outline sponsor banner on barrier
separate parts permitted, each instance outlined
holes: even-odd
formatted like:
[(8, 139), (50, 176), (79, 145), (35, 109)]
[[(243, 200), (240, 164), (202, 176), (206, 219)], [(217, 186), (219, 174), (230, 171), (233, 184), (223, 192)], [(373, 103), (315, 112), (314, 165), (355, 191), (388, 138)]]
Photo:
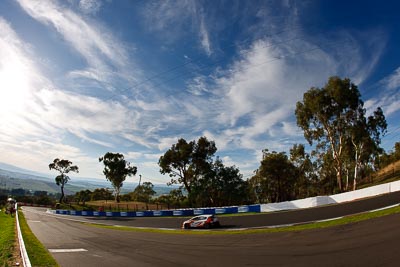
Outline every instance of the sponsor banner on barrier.
[(182, 216), (183, 214), (182, 210), (174, 210), (173, 213), (174, 216)]
[(153, 211), (153, 216), (162, 216), (162, 211)]
[(141, 217), (145, 216), (144, 215), (144, 212), (136, 212), (136, 216)]
[(94, 211), (93, 214), (93, 216), (99, 216), (99, 212), (98, 211)]
[(241, 213), (245, 213), (249, 212), (249, 207), (247, 206), (242, 206), (238, 207), (238, 212)]
[(226, 209), (224, 208), (216, 208), (215, 210), (215, 214), (222, 214), (226, 213)]
[(120, 216), (125, 217), (129, 216), (128, 215), (128, 213), (126, 212), (120, 212)]
[(88, 214), (87, 211), (82, 211), (82, 215), (85, 216), (89, 215)]
[(106, 212), (106, 216), (113, 216), (113, 213), (111, 212)]
[(194, 209), (194, 215), (200, 215), (204, 214), (204, 210), (200, 209), (196, 209), (195, 211)]

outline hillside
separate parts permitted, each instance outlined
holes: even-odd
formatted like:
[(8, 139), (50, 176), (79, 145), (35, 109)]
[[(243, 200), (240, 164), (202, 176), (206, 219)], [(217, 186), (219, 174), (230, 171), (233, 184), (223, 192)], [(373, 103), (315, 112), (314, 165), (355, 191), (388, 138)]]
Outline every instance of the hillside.
[[(43, 176), (24, 173), (29, 171), (9, 165), (11, 170), (5, 170), (0, 168), (0, 189), (5, 189), (9, 190), (21, 188), (25, 190), (38, 191), (46, 191), (51, 194), (60, 193), (60, 188), (55, 183), (54, 178), (51, 178)], [(81, 178), (75, 179), (73, 177), (65, 187), (65, 193), (68, 195), (74, 194), (79, 191), (88, 189), (92, 191), (97, 188), (113, 188), (110, 182), (104, 179), (104, 180), (89, 178)], [(168, 194), (170, 190), (177, 187), (169, 187), (165, 185), (154, 185), (154, 190), (156, 191), (156, 195)], [(123, 194), (130, 192), (132, 192), (137, 185), (137, 183), (125, 182), (122, 191)], [(0, 166), (4, 167), (4, 164)]]

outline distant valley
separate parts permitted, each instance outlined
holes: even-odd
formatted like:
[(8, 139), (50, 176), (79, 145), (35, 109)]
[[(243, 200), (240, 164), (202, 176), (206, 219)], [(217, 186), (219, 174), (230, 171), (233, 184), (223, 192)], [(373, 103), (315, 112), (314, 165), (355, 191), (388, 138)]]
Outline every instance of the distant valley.
[[(9, 190), (21, 188), (25, 190), (38, 191), (46, 191), (51, 194), (60, 193), (60, 188), (56, 184), (53, 178), (10, 165), (2, 163), (0, 163), (0, 189), (5, 189)], [(86, 190), (87, 189), (92, 191), (97, 188), (112, 188), (111, 183), (104, 179), (104, 180), (89, 178), (78, 178), (74, 179), (73, 176), (65, 187), (66, 194), (71, 195), (82, 190)], [(156, 191), (156, 195), (168, 194), (170, 190), (177, 187), (169, 187), (166, 185), (162, 185), (154, 184), (154, 190)], [(122, 188), (122, 193), (125, 194), (133, 191), (138, 184), (130, 182), (125, 182)]]

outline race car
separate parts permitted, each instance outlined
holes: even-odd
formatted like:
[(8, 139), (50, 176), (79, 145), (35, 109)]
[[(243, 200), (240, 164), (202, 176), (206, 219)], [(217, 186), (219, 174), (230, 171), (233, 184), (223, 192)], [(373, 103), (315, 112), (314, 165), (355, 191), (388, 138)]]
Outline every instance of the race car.
[(182, 228), (184, 229), (197, 228), (203, 228), (207, 229), (215, 227), (219, 227), (220, 225), (218, 218), (211, 214), (207, 215), (202, 215), (196, 216), (190, 219), (185, 221), (182, 224)]

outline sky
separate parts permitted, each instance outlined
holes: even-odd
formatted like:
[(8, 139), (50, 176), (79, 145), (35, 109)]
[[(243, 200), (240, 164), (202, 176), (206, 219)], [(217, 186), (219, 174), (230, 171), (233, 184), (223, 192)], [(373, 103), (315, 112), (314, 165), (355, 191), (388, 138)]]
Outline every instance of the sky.
[(388, 132), (382, 139), (382, 147), (390, 152), (400, 137), (399, 119), (400, 115), (400, 34), (399, 1), (334, 1), (327, 0), (315, 1), (267, 0), (263, 1), (227, 0), (206, 1), (84, 0), (1, 0), (0, 6), (0, 161), (37, 172), (55, 175), (47, 167), (56, 158), (68, 159), (79, 167), (79, 174), (70, 175), (75, 179), (86, 177), (105, 179), (98, 159), (107, 152), (122, 153), (129, 162), (138, 168), (137, 175), (127, 180), (137, 182), (140, 174), (143, 180), (164, 185), (171, 178), (160, 174), (158, 160), (180, 137), (190, 141), (205, 136), (216, 143), (218, 156), (226, 166), (236, 165), (247, 180), (259, 166), (263, 149), (288, 153), (293, 144), (306, 144), (303, 133), (297, 126), (294, 113), (296, 104), (311, 87), (323, 87), (330, 76), (347, 77), (358, 86), (368, 112), (382, 107), (388, 123)]

